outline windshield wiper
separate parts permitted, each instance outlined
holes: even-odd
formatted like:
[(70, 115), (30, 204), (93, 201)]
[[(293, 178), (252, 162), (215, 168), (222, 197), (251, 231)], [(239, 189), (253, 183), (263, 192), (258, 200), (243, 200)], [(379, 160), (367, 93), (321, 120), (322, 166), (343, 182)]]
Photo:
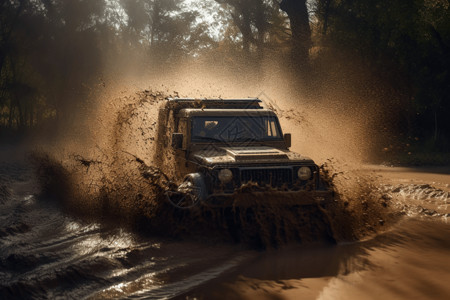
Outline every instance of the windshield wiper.
[(264, 142), (264, 140), (259, 139), (252, 137), (250, 137), (235, 139), (226, 140), (213, 137), (203, 136), (193, 136), (192, 139), (195, 140), (215, 141), (219, 142), (228, 143), (237, 142), (241, 143), (244, 142)]
[(262, 142), (262, 140), (250, 137), (245, 137), (247, 138), (237, 139), (234, 141), (239, 142), (250, 142), (248, 141), (255, 142)]
[(194, 136), (191, 138), (195, 139), (204, 140), (212, 141), (225, 142), (224, 140), (212, 137), (208, 137), (204, 136), (206, 137), (200, 136)]

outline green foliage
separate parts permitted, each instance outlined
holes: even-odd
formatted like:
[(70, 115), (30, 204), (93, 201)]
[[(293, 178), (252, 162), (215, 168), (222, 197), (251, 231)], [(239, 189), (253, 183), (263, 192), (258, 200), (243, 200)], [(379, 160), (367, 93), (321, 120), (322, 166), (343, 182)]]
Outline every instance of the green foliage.
[(0, 61), (1, 83), (1, 103), (0, 109), (7, 112), (0, 121), (0, 127), (16, 128), (20, 129), (34, 126), (47, 116), (52, 115), (56, 112), (60, 118), (70, 118), (72, 109), (82, 102), (83, 96), (89, 92), (84, 85), (97, 75), (102, 65), (100, 55), (99, 42), (102, 38), (97, 26), (104, 9), (104, 2), (100, 0), (87, 1), (79, 0), (66, 1), (62, 0), (24, 1), (3, 1), (0, 15), (1, 29), (1, 54)]
[(181, 1), (173, 0), (121, 0), (121, 4), (128, 18), (127, 22), (122, 28), (123, 38), (136, 48), (144, 47), (151, 58), (153, 63), (160, 62), (169, 62), (195, 53), (200, 49), (208, 47), (214, 43), (204, 24), (195, 22), (199, 15), (198, 11), (187, 11), (183, 9)]
[(234, 42), (239, 42), (244, 53), (251, 58), (251, 53), (255, 53), (257, 57), (261, 58), (266, 49), (275, 49), (286, 46), (290, 37), (290, 33), (288, 27), (287, 17), (280, 11), (278, 1), (270, 0), (214, 0), (218, 3), (222, 5), (222, 8), (229, 12), (228, 16), (228, 22), (235, 29), (229, 29), (228, 33), (233, 33), (234, 37), (239, 36)]
[(450, 122), (446, 119), (450, 112), (450, 11), (449, 2), (445, 0), (335, 0), (319, 0), (317, 4), (317, 16), (319, 23), (319, 30), (322, 34), (320, 44), (329, 51), (344, 52), (363, 61), (366, 68), (378, 76), (383, 84), (393, 87), (405, 95), (406, 105), (403, 109), (415, 111), (410, 116), (407, 130), (410, 135), (419, 136), (425, 140), (432, 140), (436, 148), (449, 150), (450, 142)]
[(93, 87), (101, 83), (106, 67), (120, 69), (121, 64), (116, 62), (138, 62), (141, 66), (174, 62), (186, 56), (193, 56), (202, 49), (212, 47), (215, 43), (204, 24), (197, 22), (198, 12), (183, 10), (181, 1), (171, 0), (34, 0), (9, 1), (0, 1), (0, 128), (19, 129), (34, 127), (41, 124), (46, 119), (55, 117), (67, 121), (74, 117), (74, 112), (81, 112), (92, 95)]

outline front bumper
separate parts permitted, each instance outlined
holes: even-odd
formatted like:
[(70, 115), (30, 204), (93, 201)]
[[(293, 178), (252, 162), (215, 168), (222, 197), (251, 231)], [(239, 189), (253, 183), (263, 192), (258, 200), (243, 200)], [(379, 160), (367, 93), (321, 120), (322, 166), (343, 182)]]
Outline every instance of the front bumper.
[(230, 207), (275, 206), (292, 206), (315, 205), (327, 204), (334, 201), (334, 192), (331, 190), (317, 190), (307, 191), (303, 190), (297, 191), (290, 191), (268, 190), (266, 191), (237, 191), (233, 193), (218, 193), (209, 195), (205, 202), (205, 205), (221, 207)]

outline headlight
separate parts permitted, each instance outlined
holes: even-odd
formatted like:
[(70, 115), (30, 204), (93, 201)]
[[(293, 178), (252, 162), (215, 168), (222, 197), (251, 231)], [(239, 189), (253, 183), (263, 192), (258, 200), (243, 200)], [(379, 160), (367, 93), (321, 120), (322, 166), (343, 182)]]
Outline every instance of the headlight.
[(311, 169), (308, 167), (300, 167), (298, 171), (298, 176), (300, 180), (309, 180), (311, 177)]
[(219, 180), (223, 183), (227, 183), (231, 181), (233, 177), (232, 171), (229, 169), (222, 169), (221, 171), (220, 169), (218, 176)]

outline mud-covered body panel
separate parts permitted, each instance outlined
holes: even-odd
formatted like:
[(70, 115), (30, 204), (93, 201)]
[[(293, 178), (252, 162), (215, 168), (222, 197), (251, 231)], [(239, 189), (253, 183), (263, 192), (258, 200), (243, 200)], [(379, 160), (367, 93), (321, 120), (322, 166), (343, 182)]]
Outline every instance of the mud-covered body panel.
[(267, 146), (250, 146), (246, 147), (240, 146), (235, 147), (227, 146), (211, 146), (211, 145), (205, 149), (199, 149), (191, 153), (188, 159), (203, 165), (211, 167), (219, 165), (227, 165), (234, 166), (253, 164), (260, 165), (277, 163), (281, 165), (298, 164), (314, 164), (314, 162), (309, 158), (296, 153)]
[[(259, 189), (258, 193), (277, 192), (293, 197), (296, 193), (303, 198), (310, 200), (304, 202), (310, 204), (320, 198), (330, 195), (321, 185), (318, 166), (309, 158), (289, 150), (290, 142), (283, 133), (275, 112), (260, 107), (257, 99), (247, 100), (252, 105), (239, 108), (239, 100), (231, 100), (230, 103), (221, 99), (216, 102), (208, 100), (181, 99), (178, 103), (172, 103), (174, 108), (174, 120), (179, 133), (176, 151), (179, 168), (189, 178), (194, 174), (200, 174), (207, 190), (208, 198), (222, 198), (240, 194), (250, 186)], [(302, 175), (302, 171), (306, 172), (306, 176)], [(176, 105), (182, 105), (179, 110)], [(220, 105), (226, 106), (223, 110)]]
[[(210, 145), (205, 148), (197, 148), (191, 152), (187, 159), (190, 173), (199, 173), (203, 174), (209, 194), (221, 198), (225, 196), (233, 196), (247, 184), (252, 184), (266, 189), (272, 193), (276, 191), (283, 193), (290, 192), (290, 196), (297, 191), (301, 191), (298, 196), (306, 191), (313, 191), (319, 189), (319, 169), (312, 159), (290, 151), (267, 146), (250, 146), (246, 147), (240, 146), (222, 146)], [(219, 172), (224, 169), (230, 170), (233, 175), (233, 179), (229, 182), (225, 183), (221, 182), (219, 178)], [(311, 177), (307, 180), (300, 180), (298, 177), (298, 170), (302, 167), (307, 167), (311, 169)]]

